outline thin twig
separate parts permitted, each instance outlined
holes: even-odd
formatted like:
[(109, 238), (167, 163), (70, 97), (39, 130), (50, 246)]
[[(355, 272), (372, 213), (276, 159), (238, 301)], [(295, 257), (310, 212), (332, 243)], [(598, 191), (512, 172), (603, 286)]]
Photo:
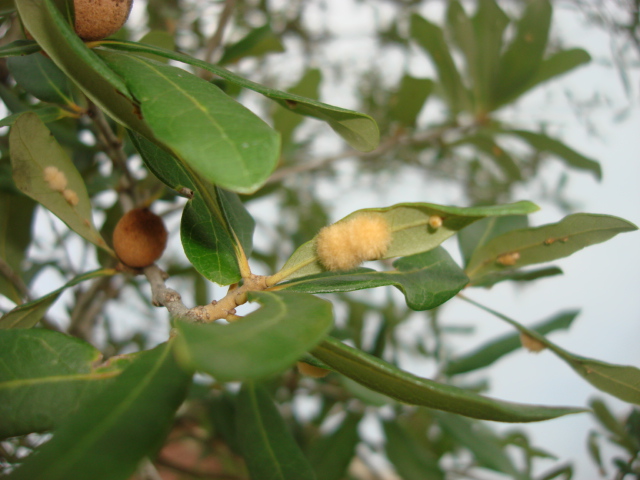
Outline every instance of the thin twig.
[[(213, 35), (207, 43), (204, 58), (205, 62), (211, 63), (214, 54), (221, 44), (225, 29), (230, 19), (235, 6), (236, 0), (226, 0), (224, 7), (219, 17), (216, 29)], [(211, 75), (209, 71), (207, 75)]]
[(69, 330), (70, 334), (89, 341), (91, 338), (91, 331), (96, 321), (97, 316), (102, 310), (106, 302), (114, 296), (107, 293), (108, 287), (113, 277), (107, 276), (95, 279), (87, 289), (78, 294), (75, 306), (71, 314)]

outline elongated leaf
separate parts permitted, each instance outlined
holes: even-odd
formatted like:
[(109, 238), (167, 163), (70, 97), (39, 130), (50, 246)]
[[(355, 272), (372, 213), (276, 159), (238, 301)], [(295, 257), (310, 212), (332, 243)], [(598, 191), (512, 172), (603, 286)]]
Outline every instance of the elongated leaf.
[(439, 466), (438, 461), (433, 453), (421, 447), (397, 421), (385, 421), (383, 426), (386, 439), (385, 446), (385, 452), (387, 457), (403, 480), (445, 480), (445, 474)]
[(425, 310), (433, 308), (447, 301), (457, 293), (468, 283), (468, 278), (443, 247), (437, 247), (430, 251), (399, 259), (394, 264), (396, 271), (380, 272), (374, 270), (364, 269), (354, 272), (328, 272), (300, 278), (277, 286), (285, 290), (310, 293), (326, 293), (351, 291), (388, 285), (395, 286), (404, 293), (408, 306), (414, 310)]
[(65, 289), (76, 285), (86, 280), (103, 276), (114, 275), (117, 273), (115, 269), (100, 269), (77, 276), (58, 289), (40, 298), (18, 306), (1, 317), (0, 318), (0, 329), (10, 329), (14, 328), (21, 329), (30, 328), (37, 324), (44, 315), (48, 309)]
[(547, 420), (568, 414), (583, 412), (583, 409), (568, 407), (551, 407), (513, 403), (493, 399), (449, 385), (418, 377), (403, 371), (377, 358), (343, 344), (332, 338), (327, 338), (317, 347), (311, 353), (336, 371), (373, 390), (405, 403), (433, 408), (475, 418), (505, 422), (530, 422)]
[(515, 92), (521, 91), (523, 86), (531, 82), (541, 65), (547, 44), (552, 14), (552, 6), (548, 0), (532, 0), (527, 2), (525, 10), (518, 22), (515, 37), (502, 56), (495, 83), (493, 85), (493, 103), (494, 108), (514, 99)]
[(428, 98), (432, 92), (434, 87), (434, 82), (430, 79), (416, 78), (409, 75), (405, 74), (401, 80), (397, 93), (391, 99), (391, 107), (389, 113), (391, 117), (406, 126), (414, 126), (419, 114)]
[(527, 228), (529, 225), (527, 216), (521, 215), (513, 216), (489, 217), (472, 224), (460, 231), (457, 236), (459, 246), (465, 265), (467, 265), (475, 251), (497, 236), (512, 230)]
[(438, 422), (439, 427), (447, 434), (453, 438), (456, 442), (465, 447), (474, 455), (479, 466), (487, 468), (507, 474), (510, 478), (517, 479), (529, 478), (518, 473), (513, 463), (501, 443), (501, 439), (494, 434), (489, 428), (480, 423), (471, 421), (462, 417), (440, 412), (433, 412), (434, 415)]
[(189, 64), (211, 72), (228, 81), (248, 89), (253, 90), (275, 101), (282, 106), (296, 113), (324, 120), (355, 149), (369, 151), (377, 147), (379, 140), (379, 131), (376, 123), (370, 116), (357, 112), (333, 106), (300, 96), (272, 89), (247, 80), (221, 67), (201, 61), (187, 55), (155, 47), (124, 41), (106, 40), (99, 44), (110, 49), (142, 53), (151, 53), (163, 57)]
[[(41, 107), (28, 110), (36, 114), (43, 123), (49, 123), (69, 116), (69, 112), (59, 107), (53, 106), (46, 107)], [(0, 120), (0, 127), (12, 126), (23, 113), (22, 111), (8, 116)]]
[[(0, 258), (12, 269), (14, 274), (21, 279), (21, 265), (24, 258), (24, 253), (31, 241), (31, 230), (33, 214), (35, 203), (21, 195), (15, 195), (0, 191)], [(13, 281), (0, 273), (0, 294), (5, 296), (17, 304), (22, 303), (23, 293), (19, 291)]]
[(570, 167), (591, 172), (597, 179), (602, 180), (602, 174), (601, 167), (598, 162), (579, 153), (557, 140), (542, 134), (528, 131), (512, 129), (514, 130), (505, 130), (504, 133), (512, 134), (529, 143), (532, 147), (541, 152), (547, 152), (559, 158)]
[[(520, 348), (521, 344), (519, 333), (512, 333), (491, 341), (472, 352), (459, 358), (455, 359), (448, 364), (445, 373), (448, 375), (454, 375), (464, 373), (489, 366), (502, 357)], [(541, 334), (546, 334), (557, 330), (568, 329), (580, 311), (575, 310), (560, 313), (530, 328)]]
[(42, 49), (36, 41), (32, 40), (17, 40), (1, 47), (0, 48), (0, 58), (27, 55), (41, 51)]
[(76, 412), (81, 404), (92, 396), (111, 386), (114, 380), (130, 362), (128, 358), (114, 359), (104, 366), (98, 364), (102, 356), (100, 352), (84, 341), (53, 331), (42, 329), (24, 330), (0, 330), (0, 425), (0, 438), (4, 438), (49, 430), (62, 424), (66, 417)]
[(251, 382), (245, 382), (238, 395), (236, 404), (237, 418), (237, 434), (251, 478), (263, 480), (315, 480), (316, 477), (311, 467), (302, 453), (273, 402), (264, 388)]
[(67, 76), (48, 58), (39, 53), (35, 53), (26, 56), (12, 57), (7, 60), (7, 65), (17, 83), (28, 92), (37, 98), (43, 101), (65, 105), (73, 105), (71, 84)]
[(560, 222), (527, 229), (514, 230), (498, 236), (480, 248), (475, 251), (466, 269), (467, 275), (474, 281), (490, 273), (503, 270), (509, 266), (521, 267), (532, 264), (550, 261), (568, 256), (587, 246), (603, 242), (620, 233), (637, 230), (636, 226), (626, 220), (611, 216), (591, 214), (574, 214), (566, 217)]
[(313, 442), (307, 456), (318, 479), (327, 480), (340, 480), (345, 477), (348, 467), (356, 453), (356, 448), (360, 440), (358, 432), (358, 425), (363, 415), (352, 413), (347, 413), (346, 417), (338, 428), (332, 433)]
[[(115, 256), (93, 224), (91, 203), (82, 177), (71, 160), (62, 148), (55, 140), (48, 129), (35, 113), (27, 112), (20, 116), (11, 129), (10, 140), (11, 162), (15, 184), (20, 190), (47, 208), (62, 220), (74, 231), (90, 242)], [(47, 169), (55, 169), (65, 180), (63, 185), (54, 185), (52, 180), (48, 180)], [(67, 192), (75, 197), (73, 201), (67, 196)]]
[(411, 17), (410, 35), (430, 56), (438, 73), (439, 85), (442, 90), (445, 101), (453, 114), (470, 110), (470, 103), (469, 94), (463, 83), (452, 57), (442, 31), (439, 27), (414, 13)]
[(562, 275), (563, 271), (557, 267), (545, 267), (543, 268), (526, 270), (510, 269), (485, 275), (475, 281), (470, 283), (470, 286), (481, 287), (490, 287), (498, 283), (505, 281), (524, 282), (528, 282), (553, 276)]
[(178, 322), (177, 327), (180, 333), (176, 343), (176, 353), (181, 363), (209, 374), (221, 381), (256, 379), (276, 374), (295, 363), (304, 353), (315, 346), (328, 332), (332, 325), (331, 304), (311, 295), (288, 292), (254, 292), (249, 295), (249, 301), (257, 301), (264, 307), (229, 325), (208, 324), (203, 325)]
[(8, 477), (12, 480), (66, 480), (72, 478), (83, 478), (95, 480), (107, 480), (124, 479), (131, 475), (142, 458), (153, 453), (162, 443), (172, 422), (175, 411), (185, 398), (191, 376), (178, 367), (171, 353), (171, 345), (165, 344), (136, 356), (131, 366), (116, 378), (107, 391), (86, 403), (62, 426), (54, 431), (54, 437)]
[(482, 305), (468, 298), (462, 297), (467, 301), (494, 315), (515, 327), (519, 331), (541, 342), (572, 368), (581, 376), (596, 388), (619, 398), (627, 402), (640, 405), (640, 369), (630, 366), (613, 364), (573, 354), (556, 345), (537, 332), (527, 328), (514, 320), (496, 311)]
[(196, 269), (209, 280), (224, 285), (239, 281), (241, 277), (238, 261), (238, 256), (248, 257), (251, 252), (253, 231), (255, 223), (235, 194), (210, 185), (201, 179), (198, 174), (164, 150), (138, 134), (130, 131), (130, 138), (150, 170), (163, 182), (175, 190), (186, 188), (194, 192), (193, 198), (187, 205), (183, 213), (181, 228), (181, 239), (187, 256)]
[(150, 129), (136, 114), (135, 102), (121, 78), (108, 68), (95, 53), (84, 44), (71, 27), (68, 21), (59, 11), (52, 0), (16, 0), (16, 6), (23, 24), (50, 58), (94, 103), (120, 123), (148, 137), (153, 138)]
[(486, 134), (477, 134), (464, 137), (451, 145), (472, 145), (478, 150), (484, 153), (492, 159), (493, 159), (496, 165), (503, 173), (507, 180), (514, 181), (522, 180), (522, 176), (518, 165), (515, 161), (503, 148), (498, 145), (492, 137)]
[(279, 153), (279, 135), (264, 122), (243, 106), (223, 93), (218, 87), (181, 69), (140, 57), (113, 52), (99, 51), (100, 56), (108, 66), (123, 78), (127, 86), (140, 103), (141, 113), (157, 139), (169, 147), (178, 157), (210, 182), (231, 190), (250, 193), (262, 185), (276, 165)]
[[(384, 258), (412, 255), (433, 249), (463, 228), (472, 223), (486, 217), (510, 215), (523, 215), (535, 211), (539, 208), (533, 203), (524, 201), (511, 204), (483, 207), (471, 207), (467, 208), (453, 207), (424, 203), (406, 203), (378, 209), (366, 209), (354, 212), (340, 221), (344, 221), (365, 212), (379, 212), (388, 221), (392, 231), (392, 242)], [(276, 277), (280, 281), (320, 273), (325, 270), (316, 257), (315, 238), (296, 249)], [(442, 225), (438, 228), (429, 227), (429, 220), (433, 215), (442, 218)]]

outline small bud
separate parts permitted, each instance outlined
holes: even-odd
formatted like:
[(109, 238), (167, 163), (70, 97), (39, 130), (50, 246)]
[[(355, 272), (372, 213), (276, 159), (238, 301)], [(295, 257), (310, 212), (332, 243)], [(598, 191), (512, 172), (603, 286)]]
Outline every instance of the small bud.
[(530, 352), (537, 353), (545, 349), (546, 347), (542, 342), (535, 338), (525, 333), (520, 332), (520, 339), (522, 346)]
[(330, 370), (312, 365), (308, 363), (299, 361), (296, 365), (298, 370), (301, 374), (309, 376), (315, 378), (322, 378), (326, 376), (330, 373)]
[(63, 192), (67, 186), (68, 182), (66, 176), (59, 169), (54, 166), (47, 166), (43, 172), (43, 176), (45, 181), (52, 190), (59, 192)]
[(68, 204), (74, 207), (79, 204), (79, 200), (78, 196), (75, 191), (69, 189), (65, 189), (62, 193), (64, 197)]
[(429, 218), (428, 222), (429, 226), (433, 228), (433, 229), (437, 229), (442, 226), (443, 222), (443, 218), (437, 215), (431, 215)]
[(518, 252), (510, 252), (500, 255), (497, 259), (497, 263), (498, 263), (505, 266), (512, 266), (516, 264), (516, 263), (520, 258), (520, 253)]
[(391, 229), (386, 219), (379, 213), (363, 213), (349, 219), (341, 221), (321, 229), (316, 238), (316, 252), (320, 261), (325, 268), (332, 271), (353, 269), (364, 261), (380, 259), (385, 255), (391, 242)]

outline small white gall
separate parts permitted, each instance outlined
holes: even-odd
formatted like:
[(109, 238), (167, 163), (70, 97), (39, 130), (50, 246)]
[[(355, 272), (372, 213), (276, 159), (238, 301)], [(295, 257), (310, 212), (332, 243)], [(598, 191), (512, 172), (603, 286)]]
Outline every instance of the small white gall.
[(520, 333), (520, 339), (522, 346), (530, 352), (537, 353), (545, 349), (546, 347), (542, 342), (535, 338), (525, 333)]
[(442, 226), (443, 222), (443, 218), (437, 215), (431, 215), (429, 218), (428, 223), (431, 228), (436, 229), (437, 229)]
[(518, 252), (508, 252), (510, 253), (506, 253), (499, 256), (498, 257), (496, 261), (500, 264), (504, 266), (511, 266), (515, 265), (520, 258), (520, 253)]
[(321, 263), (326, 269), (332, 271), (353, 269), (364, 261), (380, 259), (385, 255), (391, 242), (391, 229), (386, 219), (379, 213), (363, 213), (347, 220), (336, 223), (321, 229), (316, 238), (316, 252)]
[(68, 204), (74, 207), (79, 204), (79, 200), (78, 196), (75, 191), (69, 189), (65, 189), (62, 193), (64, 197)]
[(47, 166), (43, 172), (43, 176), (48, 185), (52, 190), (62, 193), (67, 186), (67, 179), (63, 172), (62, 172), (54, 166)]

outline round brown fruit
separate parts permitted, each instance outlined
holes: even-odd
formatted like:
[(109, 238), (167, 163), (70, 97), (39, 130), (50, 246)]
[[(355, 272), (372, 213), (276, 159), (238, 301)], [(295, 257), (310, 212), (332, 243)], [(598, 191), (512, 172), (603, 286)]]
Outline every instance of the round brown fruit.
[(162, 254), (167, 244), (167, 231), (161, 218), (146, 208), (139, 208), (128, 211), (118, 222), (113, 233), (113, 247), (120, 261), (129, 267), (140, 268), (152, 265)]
[(75, 30), (78, 36), (86, 41), (91, 41), (100, 40), (111, 35), (120, 29), (128, 18), (131, 8), (133, 0), (74, 0), (75, 18)]

